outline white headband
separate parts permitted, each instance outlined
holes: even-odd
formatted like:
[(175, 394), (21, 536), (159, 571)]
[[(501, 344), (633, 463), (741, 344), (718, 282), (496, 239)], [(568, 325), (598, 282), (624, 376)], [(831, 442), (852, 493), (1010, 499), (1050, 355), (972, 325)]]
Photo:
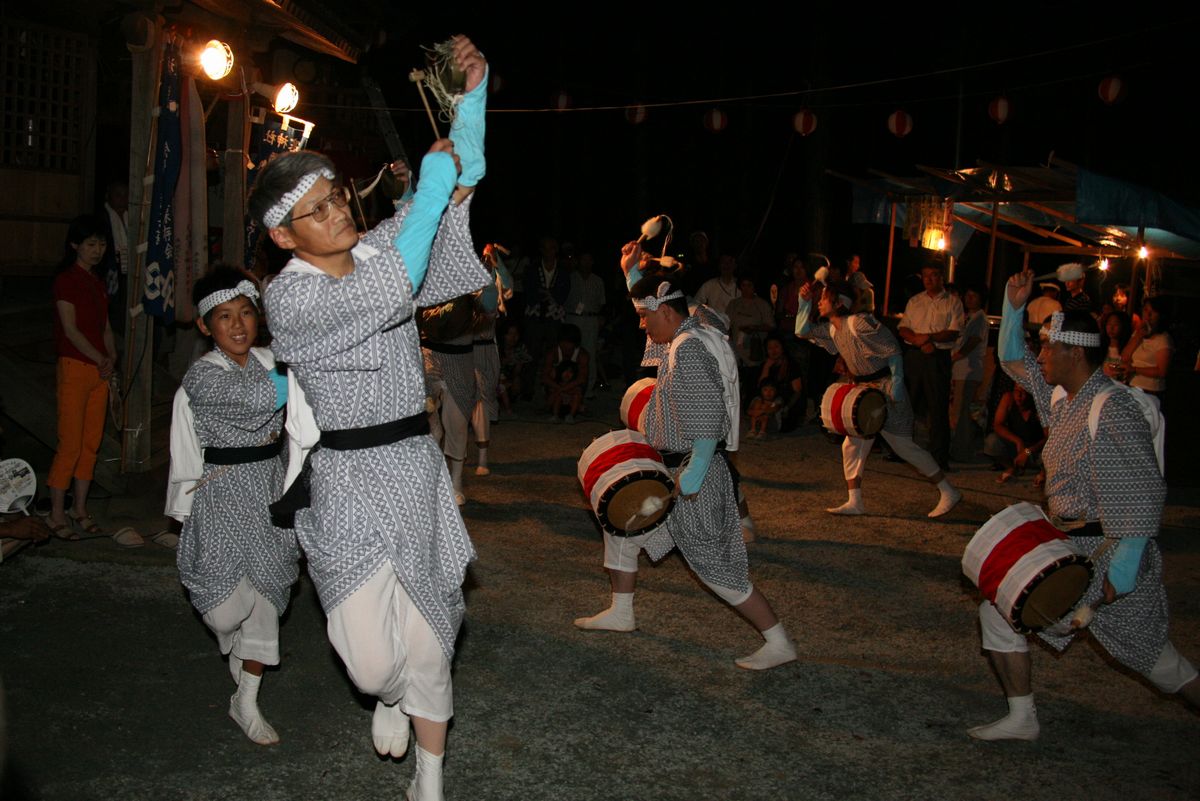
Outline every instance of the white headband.
[(219, 305), (240, 296), (244, 296), (256, 302), (259, 297), (259, 293), (255, 285), (250, 280), (241, 280), (236, 287), (218, 290), (204, 297), (198, 304), (199, 315), (203, 317), (214, 308)]
[(1054, 312), (1051, 316), (1051, 324), (1048, 339), (1053, 342), (1059, 342), (1070, 345), (1088, 348), (1088, 347), (1101, 347), (1101, 338), (1099, 333), (1093, 333), (1074, 331), (1062, 331), (1064, 316), (1063, 312)]
[(673, 290), (669, 282), (663, 281), (658, 287), (655, 295), (639, 299), (637, 297), (631, 300), (636, 309), (643, 309), (651, 312), (655, 311), (663, 304), (668, 301), (675, 299), (683, 298), (684, 294), (678, 290)]
[(335, 179), (335, 174), (327, 168), (322, 169), (303, 175), (294, 188), (286, 194), (263, 215), (263, 223), (269, 228), (278, 227), (286, 216), (300, 199), (312, 188), (318, 178), (323, 177), (331, 181)]

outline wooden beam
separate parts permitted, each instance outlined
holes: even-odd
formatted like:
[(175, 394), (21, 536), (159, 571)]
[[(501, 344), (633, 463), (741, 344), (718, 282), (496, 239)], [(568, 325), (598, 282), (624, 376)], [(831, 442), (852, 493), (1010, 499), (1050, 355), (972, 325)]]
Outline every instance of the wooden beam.
[(885, 318), (888, 314), (893, 267), (893, 262), (895, 231), (896, 207), (895, 200), (889, 202), (890, 208), (890, 213), (888, 247), (883, 305), (883, 315)]
[(963, 203), (962, 205), (978, 212), (991, 214), (993, 218), (993, 227), (1000, 220), (1016, 226), (1046, 238), (1057, 239), (1077, 247), (1084, 247), (1083, 243), (1076, 239), (1048, 230), (1006, 214), (1000, 214), (998, 210), (999, 204), (993, 202), (991, 210), (972, 203)]
[[(952, 219), (961, 222), (978, 231), (991, 234), (991, 229), (983, 224), (970, 219), (956, 215), (952, 215)], [(1026, 248), (1030, 246), (1027, 242), (1011, 235), (997, 230), (995, 236), (999, 239), (1012, 242)]]
[(999, 219), (999, 203), (992, 203), (992, 216), (990, 232), (988, 253), (985, 282), (989, 287), (992, 284)]
[(224, 182), (222, 259), (225, 263), (239, 268), (245, 265), (246, 148), (248, 133), (247, 99), (243, 97), (234, 97), (227, 102), (226, 149), (224, 155)]

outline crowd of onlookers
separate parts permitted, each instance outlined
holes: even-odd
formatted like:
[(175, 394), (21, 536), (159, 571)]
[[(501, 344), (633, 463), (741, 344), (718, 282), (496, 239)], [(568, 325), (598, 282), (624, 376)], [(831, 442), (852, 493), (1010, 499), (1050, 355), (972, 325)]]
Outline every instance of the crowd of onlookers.
[[(609, 254), (598, 254), (546, 237), (528, 254), (516, 249), (505, 261), (514, 279), (514, 296), (497, 329), (502, 365), (501, 405), (509, 412), (516, 401), (534, 402), (555, 419), (574, 421), (598, 391), (613, 383), (623, 388), (646, 372), (639, 366), (645, 341), (627, 297), (625, 278)], [(931, 453), (945, 470), (953, 463), (991, 462), (1002, 483), (1029, 470), (1038, 486), (1044, 481), (1038, 458), (1046, 437), (1032, 403), (1000, 370), (989, 342), (988, 287), (945, 283), (941, 265), (934, 263), (921, 269), (922, 288), (910, 298), (898, 320), (885, 320), (903, 341), (906, 385), (918, 416), (919, 435), (928, 438)], [(785, 434), (807, 424), (820, 425), (820, 400), (831, 383), (849, 379), (841, 360), (794, 336), (800, 288), (817, 284), (845, 286), (853, 293), (851, 313), (878, 311), (875, 289), (856, 253), (835, 262), (820, 254), (786, 254), (769, 284), (739, 268), (734, 256), (710, 254), (705, 234), (693, 234), (677, 281), (690, 298), (725, 315), (740, 369), (745, 425), (749, 438)], [(1086, 272), (1081, 265), (1064, 265), (1026, 309), (1030, 342), (1036, 350), (1038, 329), (1058, 310), (1084, 309), (1097, 315), (1108, 355), (1105, 374), (1165, 400), (1166, 379), (1172, 355), (1170, 307), (1163, 296), (1146, 298), (1137, 312), (1129, 308), (1129, 287), (1119, 284), (1099, 303), (1086, 292)]]

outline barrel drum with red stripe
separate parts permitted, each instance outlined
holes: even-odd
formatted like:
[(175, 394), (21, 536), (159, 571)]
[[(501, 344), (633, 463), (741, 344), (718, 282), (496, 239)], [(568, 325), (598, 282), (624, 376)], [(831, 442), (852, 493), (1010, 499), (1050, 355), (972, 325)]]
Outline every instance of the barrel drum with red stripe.
[(836, 434), (862, 438), (872, 438), (883, 428), (887, 415), (887, 398), (880, 390), (866, 384), (834, 383), (824, 392), (820, 407), (822, 422), (829, 431)]
[(1075, 607), (1091, 581), (1093, 573), (1092, 563), (1068, 538), (1048, 520), (1041, 509), (1029, 503), (1022, 502), (1009, 507), (994, 516), (979, 529), (967, 546), (962, 559), (962, 570), (1016, 630), (1027, 633), (1035, 632), (1053, 624)]
[[(577, 473), (585, 495), (602, 529), (615, 536), (633, 536), (646, 533), (658, 527), (669, 512), (674, 500), (672, 496), (674, 482), (659, 453), (637, 431), (617, 430), (598, 437), (584, 451), (578, 463)], [(641, 514), (643, 504), (652, 497), (661, 502), (661, 507), (645, 515)]]
[(620, 421), (628, 428), (645, 434), (644, 421), (644, 415), (656, 382), (655, 378), (642, 378), (629, 386), (623, 396), (620, 407)]

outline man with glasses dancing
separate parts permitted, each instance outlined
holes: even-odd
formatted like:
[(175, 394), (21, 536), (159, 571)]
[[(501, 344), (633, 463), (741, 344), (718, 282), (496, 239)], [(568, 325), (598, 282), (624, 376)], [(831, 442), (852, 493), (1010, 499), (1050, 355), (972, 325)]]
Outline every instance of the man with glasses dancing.
[(264, 167), (248, 203), (277, 245), (291, 251), (293, 257), (266, 293), (275, 354), (289, 369), (289, 484), (300, 471), (307, 450), (311, 452), (310, 507), (298, 509), (294, 520), (328, 623), (328, 635), (358, 689), (378, 698), (372, 722), (373, 745), (381, 755), (402, 756), (408, 747), (410, 718), (417, 741), (416, 771), (408, 799), (442, 799), (442, 761), (452, 704), (450, 661), (464, 609), (461, 585), (467, 565), (476, 556), (456, 504), (444, 458), (428, 433), (423, 366), (414, 311), (481, 288), (489, 276), (474, 254), (469, 231), (470, 196), (453, 204), (482, 178), (486, 63), (469, 39), (455, 37), (454, 60), (467, 77), (466, 90), (448, 139), (436, 142), (422, 161), (419, 186), (411, 200), (359, 240), (344, 189), (336, 187), (333, 165), (325, 156), (303, 152), (282, 155)]

